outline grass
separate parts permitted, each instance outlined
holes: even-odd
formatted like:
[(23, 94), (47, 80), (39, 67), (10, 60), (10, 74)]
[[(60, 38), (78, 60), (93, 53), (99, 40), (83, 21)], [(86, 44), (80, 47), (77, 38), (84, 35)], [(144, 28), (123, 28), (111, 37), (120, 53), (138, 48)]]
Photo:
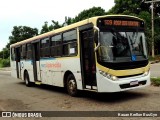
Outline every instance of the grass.
[(8, 59), (4, 59), (0, 58), (0, 68), (5, 67), (9, 67), (10, 65), (10, 61), (8, 57)]
[(160, 86), (160, 78), (151, 78), (151, 84), (155, 86)]
[(151, 56), (149, 56), (149, 61), (154, 61), (156, 59)]
[(154, 59), (152, 56), (149, 56), (149, 61), (151, 61), (160, 60), (160, 55), (155, 55)]

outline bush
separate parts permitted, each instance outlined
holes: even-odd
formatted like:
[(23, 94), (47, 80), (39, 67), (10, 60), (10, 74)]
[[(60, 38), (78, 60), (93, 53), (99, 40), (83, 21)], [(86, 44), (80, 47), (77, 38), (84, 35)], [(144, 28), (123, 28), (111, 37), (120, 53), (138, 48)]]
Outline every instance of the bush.
[(149, 61), (153, 61), (158, 60), (160, 61), (160, 55), (155, 55), (154, 59), (152, 56), (149, 56)]
[(0, 59), (0, 67), (9, 67), (10, 65), (10, 60), (8, 59)]
[(151, 78), (151, 84), (155, 86), (160, 86), (160, 78)]

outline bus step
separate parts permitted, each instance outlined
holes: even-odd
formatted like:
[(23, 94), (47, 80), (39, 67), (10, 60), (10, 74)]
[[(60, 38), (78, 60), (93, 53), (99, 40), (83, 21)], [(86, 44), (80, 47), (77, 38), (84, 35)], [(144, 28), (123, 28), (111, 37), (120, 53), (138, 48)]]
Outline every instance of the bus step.
[(85, 86), (86, 88), (85, 89), (97, 90), (97, 86), (91, 86), (87, 85)]
[(97, 92), (97, 90), (93, 89), (85, 89), (87, 88), (83, 89), (83, 90), (88, 91)]
[(43, 82), (36, 81), (35, 84), (37, 85), (41, 85), (42, 83)]

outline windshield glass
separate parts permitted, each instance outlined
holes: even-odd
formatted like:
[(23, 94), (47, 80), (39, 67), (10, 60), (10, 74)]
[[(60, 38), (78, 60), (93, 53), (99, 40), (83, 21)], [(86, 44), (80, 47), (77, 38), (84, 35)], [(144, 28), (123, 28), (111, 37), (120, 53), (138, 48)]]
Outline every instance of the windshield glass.
[(146, 45), (145, 39), (144, 32), (100, 32), (100, 41), (101, 45), (98, 50), (99, 57), (98, 58), (99, 60), (104, 62), (107, 61), (111, 61), (109, 62), (116, 61), (123, 61), (121, 62), (128, 61), (134, 61), (143, 60), (147, 58), (147, 54)]

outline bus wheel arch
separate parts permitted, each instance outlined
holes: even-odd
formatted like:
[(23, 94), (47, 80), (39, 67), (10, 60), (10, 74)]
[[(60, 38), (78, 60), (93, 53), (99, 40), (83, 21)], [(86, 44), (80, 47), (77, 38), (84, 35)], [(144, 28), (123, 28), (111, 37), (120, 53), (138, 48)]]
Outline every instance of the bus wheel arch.
[(30, 87), (32, 85), (30, 81), (29, 75), (27, 70), (24, 70), (24, 80), (27, 87)]
[(74, 75), (71, 71), (66, 71), (64, 75), (64, 87), (65, 87), (67, 91), (70, 96), (77, 96), (78, 91), (77, 87), (77, 83)]

